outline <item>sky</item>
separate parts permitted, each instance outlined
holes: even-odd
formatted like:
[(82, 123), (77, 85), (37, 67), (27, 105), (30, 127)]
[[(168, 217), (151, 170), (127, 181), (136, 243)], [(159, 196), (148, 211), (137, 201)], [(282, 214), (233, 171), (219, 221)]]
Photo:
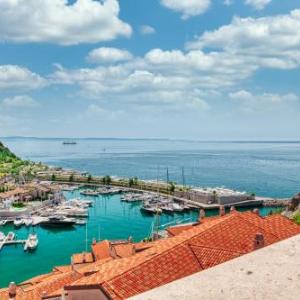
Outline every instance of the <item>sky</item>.
[(300, 106), (300, 0), (73, 0), (0, 0), (0, 136), (71, 137), (167, 138), (206, 140), (300, 140), (299, 118)]

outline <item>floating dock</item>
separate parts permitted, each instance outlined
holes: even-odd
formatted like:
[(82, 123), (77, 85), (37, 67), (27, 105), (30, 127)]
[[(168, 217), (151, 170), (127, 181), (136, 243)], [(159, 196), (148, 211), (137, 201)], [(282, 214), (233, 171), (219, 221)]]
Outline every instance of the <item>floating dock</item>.
[(7, 238), (4, 239), (4, 240), (0, 242), (0, 252), (4, 246), (7, 245), (21, 244), (25, 244), (26, 242), (26, 240), (7, 240)]

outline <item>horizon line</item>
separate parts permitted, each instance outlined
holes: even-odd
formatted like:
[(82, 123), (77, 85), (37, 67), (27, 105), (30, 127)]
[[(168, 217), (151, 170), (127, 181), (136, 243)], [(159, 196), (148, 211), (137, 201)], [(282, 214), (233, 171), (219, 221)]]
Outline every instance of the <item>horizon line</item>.
[(147, 137), (143, 138), (139, 137), (49, 137), (27, 136), (1, 136), (0, 139), (23, 139), (52, 140), (127, 140), (132, 141), (136, 140), (153, 141), (172, 141), (195, 142), (226, 142), (255, 143), (300, 143), (300, 139), (280, 139), (276, 140), (272, 139), (262, 139), (258, 140), (252, 139), (210, 139), (212, 140), (206, 139), (196, 139), (188, 138), (190, 139), (180, 138), (171, 138)]

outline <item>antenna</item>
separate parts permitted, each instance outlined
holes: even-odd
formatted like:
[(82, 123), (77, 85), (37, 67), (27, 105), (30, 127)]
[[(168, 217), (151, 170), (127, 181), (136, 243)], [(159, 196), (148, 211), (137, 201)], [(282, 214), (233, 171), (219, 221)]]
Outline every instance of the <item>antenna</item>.
[(185, 178), (184, 167), (182, 167), (182, 184), (184, 188), (185, 186)]
[(87, 253), (88, 243), (87, 230), (87, 222), (86, 225), (85, 230), (86, 228), (85, 233), (85, 245), (86, 251)]
[(98, 241), (100, 241), (100, 231), (101, 233), (100, 229), (101, 229), (99, 224), (98, 229)]

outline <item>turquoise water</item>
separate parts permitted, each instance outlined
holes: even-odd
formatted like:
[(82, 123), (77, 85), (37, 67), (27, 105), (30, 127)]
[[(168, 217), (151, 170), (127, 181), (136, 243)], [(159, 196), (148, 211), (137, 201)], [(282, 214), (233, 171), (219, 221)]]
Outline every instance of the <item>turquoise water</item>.
[(156, 179), (157, 175), (161, 179), (166, 180), (166, 169), (169, 169), (170, 180), (182, 183), (181, 168), (184, 167), (186, 184), (201, 186), (222, 186), (255, 193), (262, 196), (279, 197), (289, 197), (300, 190), (300, 142), (205, 142), (158, 140), (129, 140), (107, 139), (83, 139), (77, 140), (77, 145), (70, 146), (62, 145), (62, 139), (9, 138), (2, 141), (21, 157), (50, 164), (89, 172), (95, 175), (115, 175), (128, 177), (135, 176), (145, 179)]
[[(299, 191), (300, 185), (299, 173), (300, 167), (300, 143), (284, 143), (274, 142), (270, 143), (202, 142), (146, 140), (128, 140), (94, 139), (78, 140), (78, 144), (74, 146), (62, 146), (62, 140), (56, 139), (29, 139), (10, 138), (1, 140), (16, 153), (23, 158), (39, 161), (62, 167), (87, 171), (95, 175), (109, 174), (128, 177), (135, 176), (146, 179), (166, 179), (166, 168), (169, 169), (170, 179), (181, 183), (181, 166), (185, 171), (185, 179), (188, 184), (200, 186), (225, 186), (258, 194), (263, 196), (288, 197)], [(0, 253), (0, 287), (6, 286), (10, 281), (20, 282), (36, 275), (50, 271), (54, 265), (70, 264), (70, 256), (74, 253), (86, 250), (85, 235), (85, 225), (71, 230), (47, 230), (39, 227), (35, 229), (38, 234), (40, 243), (37, 250), (33, 253), (24, 253), (22, 246), (14, 246), (4, 247)], [(90, 208), (90, 216), (88, 220), (88, 245), (94, 238), (109, 239), (123, 239), (132, 236), (136, 242), (149, 235), (153, 217), (140, 213), (140, 205), (120, 202), (120, 195), (110, 197), (95, 197), (95, 207)], [(197, 219), (197, 211), (183, 214), (163, 215), (160, 220), (161, 224), (167, 224), (179, 220), (191, 221)], [(24, 227), (16, 231), (19, 238), (26, 238), (30, 230)], [(10, 225), (0, 229), (6, 233), (11, 230), (16, 230)], [(68, 198), (78, 197), (79, 193), (65, 193)], [(269, 209), (262, 209), (262, 214), (268, 213)], [(209, 212), (213, 214), (218, 212)]]
[[(52, 267), (65, 264), (70, 264), (70, 258), (73, 253), (78, 253), (86, 250), (86, 234), (85, 226), (77, 226), (71, 229), (47, 229), (37, 226), (34, 230), (38, 235), (39, 241), (39, 245), (35, 252), (32, 253), (24, 252), (21, 245), (15, 246), (5, 246), (0, 253), (0, 287), (6, 286), (11, 281), (20, 282), (37, 275), (51, 271)], [(113, 195), (115, 196), (84, 197), (84, 199), (94, 199), (94, 206), (89, 209), (89, 217), (87, 226), (88, 250), (93, 239), (125, 239), (132, 235), (135, 241), (139, 241), (148, 236), (151, 230), (154, 217), (150, 215), (141, 213), (140, 208), (140, 204), (134, 203), (126, 203), (120, 201), (120, 195)], [(195, 221), (198, 216), (198, 212), (193, 211), (185, 213), (168, 215), (163, 214), (160, 218), (160, 225), (176, 224), (179, 221), (184, 220), (188, 222)], [(19, 239), (26, 238), (33, 229), (24, 227), (16, 230), (13, 225), (7, 225), (0, 229), (6, 234), (12, 230), (16, 232)], [(81, 197), (78, 191), (65, 193), (67, 198)], [(267, 209), (261, 209), (262, 214), (266, 214), (271, 210)], [(211, 211), (206, 214), (211, 215), (218, 213), (217, 211)]]

